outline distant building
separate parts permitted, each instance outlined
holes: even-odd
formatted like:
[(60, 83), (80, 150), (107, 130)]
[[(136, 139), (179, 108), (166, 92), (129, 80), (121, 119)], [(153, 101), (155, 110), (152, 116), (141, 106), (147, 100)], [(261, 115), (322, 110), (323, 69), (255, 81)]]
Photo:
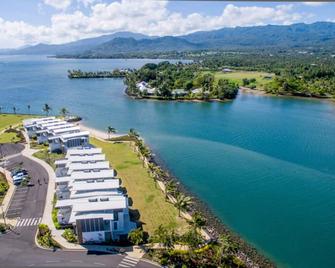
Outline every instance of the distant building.
[(232, 72), (232, 70), (228, 68), (225, 68), (221, 70), (224, 71), (222, 72), (228, 73)]
[(184, 96), (188, 94), (188, 92), (187, 92), (183, 89), (175, 89), (172, 91), (172, 95), (177, 96)]
[(149, 95), (153, 95), (155, 93), (156, 89), (157, 88), (154, 88), (150, 87), (148, 83), (144, 81), (142, 81), (136, 84), (136, 85), (139, 91), (143, 93), (145, 93)]
[(191, 92), (194, 94), (198, 94), (202, 93), (202, 88), (195, 88), (197, 89), (193, 89)]

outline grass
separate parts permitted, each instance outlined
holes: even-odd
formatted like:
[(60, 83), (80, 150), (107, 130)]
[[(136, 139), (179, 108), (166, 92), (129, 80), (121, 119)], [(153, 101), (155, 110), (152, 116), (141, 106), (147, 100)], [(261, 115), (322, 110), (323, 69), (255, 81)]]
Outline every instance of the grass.
[[(246, 71), (233, 71), (229, 73), (225, 73), (220, 71), (218, 72), (210, 72), (214, 74), (215, 82), (222, 78), (223, 79), (227, 79), (232, 81), (242, 86), (242, 80), (245, 78), (249, 79), (253, 78), (257, 79), (256, 80), (255, 86), (259, 89), (263, 89), (265, 85), (271, 81), (273, 80), (271, 79), (267, 79), (264, 77), (274, 77), (274, 74), (266, 73), (266, 72)], [(209, 72), (204, 72), (207, 73)]]
[(115, 168), (122, 181), (122, 186), (126, 188), (128, 194), (132, 201), (131, 209), (138, 211), (140, 216), (139, 220), (143, 225), (143, 230), (147, 232), (151, 235), (161, 224), (169, 228), (174, 228), (181, 233), (185, 231), (188, 225), (185, 220), (178, 217), (178, 211), (172, 204), (165, 201), (164, 195), (159, 188), (155, 186), (154, 180), (149, 175), (146, 168), (144, 168), (142, 162), (133, 151), (128, 143), (110, 143), (91, 138), (90, 143), (101, 148), (106, 155), (107, 159), (111, 162), (113, 168)]
[(0, 206), (2, 203), (4, 198), (9, 187), (7, 180), (4, 174), (0, 173)]
[(33, 117), (32, 115), (28, 115), (10, 114), (0, 114), (0, 131), (7, 128), (11, 125), (13, 126), (14, 125), (22, 123), (22, 120)]
[(3, 143), (15, 143), (21, 141), (21, 140), (17, 135), (16, 133), (12, 132), (7, 132), (0, 134), (0, 144)]
[(48, 148), (45, 148), (41, 150), (32, 155), (44, 161), (53, 167), (54, 170), (55, 168), (55, 164), (54, 164), (56, 160), (61, 159), (65, 157), (65, 155), (61, 153), (50, 153), (48, 152)]

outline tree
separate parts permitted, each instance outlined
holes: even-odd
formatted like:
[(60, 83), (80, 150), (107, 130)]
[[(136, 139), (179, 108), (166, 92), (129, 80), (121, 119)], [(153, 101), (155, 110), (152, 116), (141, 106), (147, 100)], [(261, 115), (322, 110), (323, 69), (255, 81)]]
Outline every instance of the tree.
[(68, 112), (67, 108), (63, 107), (62, 109), (61, 107), (60, 114), (61, 115), (64, 117), (65, 117), (69, 114), (69, 110)]
[(47, 117), (52, 109), (48, 104), (44, 104), (43, 108), (41, 109), (46, 113)]
[(202, 237), (197, 231), (198, 230), (190, 229), (189, 231), (182, 235), (181, 240), (187, 244), (191, 249), (195, 249), (199, 247), (204, 241)]
[(137, 139), (139, 138), (139, 134), (137, 132), (134, 128), (131, 128), (128, 133), (129, 136)]
[(27, 106), (28, 112), (28, 114), (31, 114), (30, 109), (31, 111), (31, 105), (28, 104)]
[(13, 113), (16, 114), (17, 109), (14, 105), (12, 108), (13, 109)]
[(129, 241), (134, 244), (137, 245), (142, 244), (144, 241), (144, 233), (142, 229), (143, 228), (139, 228), (135, 229), (129, 232), (128, 237)]
[(3, 108), (4, 107), (0, 106), (0, 115), (2, 112)]
[(151, 238), (151, 242), (155, 243), (159, 243), (163, 245), (165, 248), (169, 249), (173, 248), (175, 243), (177, 239), (177, 236), (174, 230), (170, 230), (162, 225), (160, 225), (154, 232), (153, 236)]
[(218, 97), (218, 98), (222, 99), (229, 98), (227, 99), (231, 99), (235, 98), (238, 92), (238, 85), (226, 79), (219, 79), (218, 83), (216, 87), (216, 93)]
[(116, 133), (116, 129), (110, 126), (108, 126), (107, 129), (108, 138), (109, 140), (112, 133)]
[(180, 217), (181, 213), (180, 215), (181, 210), (187, 210), (191, 204), (192, 203), (191, 199), (192, 198), (181, 193), (179, 193), (176, 197), (176, 201), (175, 205), (178, 210), (178, 214)]
[(192, 226), (193, 226), (195, 230), (197, 230), (205, 226), (206, 222), (206, 219), (200, 214), (202, 213), (197, 212), (196, 211), (193, 215), (191, 222), (190, 222)]
[(177, 186), (174, 180), (170, 180), (166, 182), (165, 187), (165, 198), (166, 202), (168, 200), (168, 196), (169, 194), (171, 195), (175, 194), (176, 190), (177, 190)]

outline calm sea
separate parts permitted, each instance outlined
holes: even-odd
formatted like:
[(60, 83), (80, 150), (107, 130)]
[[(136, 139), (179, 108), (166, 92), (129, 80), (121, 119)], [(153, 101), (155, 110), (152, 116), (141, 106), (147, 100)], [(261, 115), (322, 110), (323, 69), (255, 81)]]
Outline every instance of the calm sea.
[(67, 107), (70, 111), (83, 117), (87, 125), (104, 130), (109, 124), (122, 132), (132, 128), (137, 129), (165, 164), (190, 190), (204, 201), (225, 223), (282, 267), (335, 267), (335, 105), (321, 101), (247, 95), (240, 95), (235, 101), (227, 103), (191, 103), (152, 101), (138, 101), (127, 98), (123, 93), (124, 85), (122, 79), (111, 79), (71, 80), (67, 78), (67, 69), (98, 70), (110, 70), (114, 68), (134, 68), (156, 60), (93, 60), (47, 59), (46, 57), (2, 56), (0, 60), (0, 105), (10, 111), (14, 104), (21, 112), (27, 112), (27, 104), (31, 105), (31, 111), (40, 112), (43, 104), (48, 103), (56, 114), (63, 107)]

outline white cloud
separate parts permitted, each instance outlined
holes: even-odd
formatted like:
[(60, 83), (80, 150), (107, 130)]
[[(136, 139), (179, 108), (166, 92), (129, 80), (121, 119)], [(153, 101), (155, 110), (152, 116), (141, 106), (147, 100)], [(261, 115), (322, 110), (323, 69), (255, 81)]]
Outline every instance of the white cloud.
[(314, 7), (321, 6), (329, 3), (327, 2), (303, 2), (303, 4), (309, 6)]
[[(36, 27), (21, 21), (6, 21), (0, 18), (0, 46), (4, 47), (28, 44), (33, 44), (38, 42), (53, 43), (62, 43), (84, 38), (120, 31), (129, 31), (142, 33), (150, 35), (179, 35), (201, 30), (208, 30), (226, 27), (244, 26), (272, 24), (290, 24), (298, 21), (302, 21), (308, 18), (307, 14), (295, 13), (293, 5), (278, 5), (274, 7), (266, 7), (248, 6), (241, 7), (231, 4), (226, 5), (219, 16), (208, 16), (196, 13), (186, 15), (176, 12), (171, 12), (167, 6), (167, 1), (133, 0), (126, 0), (116, 1), (109, 4), (94, 0), (44, 0), (57, 5), (62, 11), (52, 16), (50, 26), (40, 26)], [(79, 10), (66, 13), (65, 9), (71, 5), (71, 1), (75, 1), (87, 6), (89, 12), (86, 14)]]
[(72, 1), (73, 0), (45, 0), (43, 1), (45, 5), (48, 5), (56, 9), (59, 9), (64, 10), (70, 6)]

